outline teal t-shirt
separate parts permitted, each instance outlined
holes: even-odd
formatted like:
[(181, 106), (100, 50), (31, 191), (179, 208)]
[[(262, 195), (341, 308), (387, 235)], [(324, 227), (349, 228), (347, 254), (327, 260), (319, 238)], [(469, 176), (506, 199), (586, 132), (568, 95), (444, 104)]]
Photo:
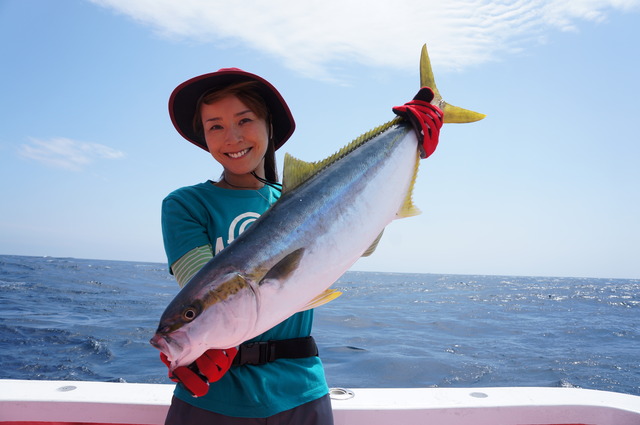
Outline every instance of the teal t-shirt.
[[(255, 190), (232, 190), (220, 188), (208, 182), (178, 189), (166, 197), (162, 206), (162, 227), (165, 248), (170, 266), (193, 248), (209, 244), (213, 247), (214, 255), (229, 244), (276, 201), (281, 193), (268, 186)], [(175, 397), (200, 408), (233, 417), (264, 418), (317, 399), (329, 393), (320, 357), (312, 357), (300, 359), (280, 359), (264, 365), (247, 365), (232, 367), (219, 381), (211, 383), (209, 391), (204, 397), (195, 398), (180, 384), (176, 386)], [(308, 310), (294, 315), (251, 341), (279, 340), (309, 336), (312, 328), (313, 310)]]

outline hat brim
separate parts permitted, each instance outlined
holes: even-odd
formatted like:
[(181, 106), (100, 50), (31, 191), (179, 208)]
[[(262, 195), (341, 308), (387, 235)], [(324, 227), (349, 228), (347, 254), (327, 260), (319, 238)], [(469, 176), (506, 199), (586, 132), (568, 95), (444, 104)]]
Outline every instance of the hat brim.
[(208, 151), (207, 145), (202, 135), (198, 134), (193, 127), (193, 121), (196, 113), (197, 103), (203, 93), (216, 87), (221, 87), (240, 82), (253, 81), (257, 83), (256, 89), (263, 98), (271, 115), (273, 130), (273, 136), (274, 146), (277, 151), (290, 137), (295, 129), (295, 122), (288, 106), (276, 88), (267, 81), (257, 75), (233, 68), (231, 69), (222, 69), (216, 72), (198, 76), (188, 80), (178, 86), (172, 93), (169, 100), (169, 113), (173, 124), (177, 131), (187, 140), (199, 147)]

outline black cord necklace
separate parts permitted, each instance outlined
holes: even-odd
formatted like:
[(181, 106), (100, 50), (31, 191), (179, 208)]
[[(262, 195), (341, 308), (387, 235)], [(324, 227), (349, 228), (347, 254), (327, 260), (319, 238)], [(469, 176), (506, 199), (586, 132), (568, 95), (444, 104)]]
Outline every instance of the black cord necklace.
[(254, 171), (250, 173), (256, 178), (256, 179), (262, 183), (271, 187), (281, 192), (282, 192), (283, 187), (281, 183), (276, 182), (272, 182), (259, 176)]
[(223, 182), (229, 186), (236, 189), (254, 190), (258, 190), (261, 188), (250, 187), (240, 186), (232, 184), (227, 180), (224, 174), (223, 173), (222, 180)]
[[(272, 182), (261, 177), (257, 175), (255, 171), (252, 171), (251, 174), (254, 177), (261, 183), (264, 185), (267, 185), (281, 192), (283, 188), (282, 184), (276, 182)], [(222, 176), (222, 181), (229, 186), (236, 189), (253, 190), (258, 190), (262, 188), (247, 187), (245, 186), (240, 186), (232, 184), (227, 180), (224, 172)]]

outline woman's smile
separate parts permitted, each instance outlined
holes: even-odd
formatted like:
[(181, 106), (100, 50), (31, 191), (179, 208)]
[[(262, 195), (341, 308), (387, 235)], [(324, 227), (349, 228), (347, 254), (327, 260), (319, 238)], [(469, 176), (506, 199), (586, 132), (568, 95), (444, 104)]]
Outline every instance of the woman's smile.
[(230, 158), (237, 159), (241, 158), (247, 154), (251, 149), (252, 148), (247, 148), (237, 152), (229, 152), (225, 154), (230, 157)]

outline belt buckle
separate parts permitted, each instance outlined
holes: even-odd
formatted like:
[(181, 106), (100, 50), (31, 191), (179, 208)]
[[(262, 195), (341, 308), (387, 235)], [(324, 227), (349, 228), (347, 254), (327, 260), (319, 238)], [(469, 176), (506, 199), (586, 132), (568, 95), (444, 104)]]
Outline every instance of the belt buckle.
[(257, 365), (266, 364), (269, 360), (268, 352), (269, 344), (268, 342), (253, 342), (251, 343), (246, 343), (242, 345), (241, 355), (241, 359), (240, 359), (243, 364)]

